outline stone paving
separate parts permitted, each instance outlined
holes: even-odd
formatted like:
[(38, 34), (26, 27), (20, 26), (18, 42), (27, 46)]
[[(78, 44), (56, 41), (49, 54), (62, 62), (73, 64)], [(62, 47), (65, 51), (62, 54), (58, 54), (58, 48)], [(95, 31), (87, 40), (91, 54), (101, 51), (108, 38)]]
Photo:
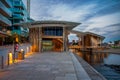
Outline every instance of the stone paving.
[[(46, 52), (44, 53), (37, 53), (27, 58), (21, 62), (20, 62), (9, 67), (3, 71), (0, 72), (0, 80), (79, 80), (77, 76), (76, 71), (74, 66), (74, 62), (73, 59), (69, 53), (61, 52), (62, 53), (56, 52)], [(89, 80), (87, 79), (82, 79), (81, 77), (81, 80)]]
[(71, 59), (71, 56), (65, 53), (39, 53), (37, 54), (36, 54), (32, 56), (27, 58), (23, 61), (22, 62), (11, 66), (7, 69), (4, 71), (0, 72), (0, 80), (77, 80), (74, 68), (73, 63)]

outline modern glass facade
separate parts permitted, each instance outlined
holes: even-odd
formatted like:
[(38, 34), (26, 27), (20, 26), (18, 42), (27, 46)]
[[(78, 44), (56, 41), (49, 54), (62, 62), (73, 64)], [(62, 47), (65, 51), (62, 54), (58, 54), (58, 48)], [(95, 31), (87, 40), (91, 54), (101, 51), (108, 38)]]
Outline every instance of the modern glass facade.
[[(14, 25), (15, 24), (23, 22), (29, 22), (31, 21), (30, 16), (29, 16), (26, 8), (25, 5), (24, 5), (22, 0), (0, 0), (0, 38), (3, 38), (1, 39), (7, 41), (1, 36), (4, 36), (2, 35), (7, 36), (2, 33), (5, 33), (6, 35), (6, 33), (10, 35), (18, 34), (19, 35), (22, 37), (28, 37), (28, 35), (29, 29), (27, 28), (23, 28), (22, 26)], [(4, 42), (2, 41), (0, 40), (0, 42)]]
[(1, 1), (0, 2), (0, 26), (11, 26), (11, 21), (9, 19), (12, 15), (12, 11), (10, 9), (11, 7), (6, 5), (6, 3), (7, 5), (6, 0), (5, 1), (3, 0)]
[(63, 27), (44, 27), (43, 30), (43, 35), (50, 36), (63, 36)]
[(0, 0), (0, 45), (3, 45), (5, 40), (5, 36), (10, 35), (10, 31), (6, 29), (8, 28), (8, 27), (12, 25), (12, 24), (11, 20), (9, 20), (11, 16), (12, 18), (12, 11), (10, 10), (11, 6), (9, 1), (11, 0)]
[[(29, 16), (24, 4), (23, 4), (22, 0), (13, 0), (12, 5), (13, 3), (13, 8), (12, 9), (13, 13), (12, 22), (14, 24), (18, 23), (25, 22), (29, 21)], [(17, 26), (12, 26), (12, 34), (17, 33), (19, 35), (20, 35), (24, 37), (28, 36), (28, 34), (29, 30), (25, 28), (23, 28), (20, 26), (19, 26), (15, 25)]]

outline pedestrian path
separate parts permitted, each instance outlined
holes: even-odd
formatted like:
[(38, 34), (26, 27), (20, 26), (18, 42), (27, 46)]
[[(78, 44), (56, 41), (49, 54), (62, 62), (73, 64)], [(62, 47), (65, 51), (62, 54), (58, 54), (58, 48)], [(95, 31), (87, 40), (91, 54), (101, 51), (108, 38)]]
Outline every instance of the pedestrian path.
[[(86, 80), (90, 80), (89, 76), (86, 74), (85, 69), (84, 71), (82, 67), (79, 63), (75, 58), (73, 54), (72, 56), (72, 53), (60, 52), (46, 52), (42, 53), (37, 53), (27, 58), (21, 62), (17, 64), (15, 64), (11, 66), (5, 70), (1, 72), (0, 73), (0, 80), (80, 80), (79, 78), (81, 78), (81, 80)], [(80, 72), (81, 70), (81, 73), (84, 73), (82, 74), (77, 73)], [(87, 76), (87, 78), (84, 77)], [(77, 70), (78, 67), (78, 72)]]

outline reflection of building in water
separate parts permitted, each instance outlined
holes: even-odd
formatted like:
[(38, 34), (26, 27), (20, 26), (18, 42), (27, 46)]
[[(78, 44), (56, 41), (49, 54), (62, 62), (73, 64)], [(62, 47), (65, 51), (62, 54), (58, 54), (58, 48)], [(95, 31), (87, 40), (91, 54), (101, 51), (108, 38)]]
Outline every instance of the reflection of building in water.
[(77, 54), (88, 62), (88, 63), (92, 64), (96, 64), (103, 63), (104, 59), (104, 58), (108, 57), (108, 53), (98, 53), (84, 52), (78, 52), (75, 54)]

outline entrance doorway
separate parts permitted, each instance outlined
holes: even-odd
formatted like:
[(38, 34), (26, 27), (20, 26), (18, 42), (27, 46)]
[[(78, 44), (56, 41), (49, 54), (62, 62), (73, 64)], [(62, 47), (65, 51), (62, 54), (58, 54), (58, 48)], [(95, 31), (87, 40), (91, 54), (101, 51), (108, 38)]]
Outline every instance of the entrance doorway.
[(51, 39), (47, 38), (43, 38), (42, 43), (42, 51), (63, 51), (63, 40), (59, 38), (49, 38)]

